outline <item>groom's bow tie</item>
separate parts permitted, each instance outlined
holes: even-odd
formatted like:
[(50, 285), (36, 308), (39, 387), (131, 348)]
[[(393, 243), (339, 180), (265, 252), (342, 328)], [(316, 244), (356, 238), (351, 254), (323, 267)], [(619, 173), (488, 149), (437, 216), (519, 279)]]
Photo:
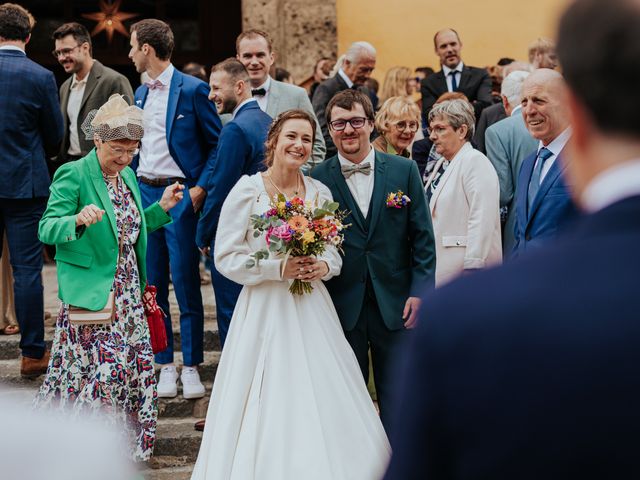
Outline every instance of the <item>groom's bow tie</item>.
[(266, 89), (262, 88), (257, 88), (259, 89), (253, 89), (251, 90), (252, 96), (265, 96), (266, 94)]
[(145, 82), (146, 87), (147, 86), (149, 90), (162, 89), (166, 86), (160, 81), (156, 79), (156, 80), (149, 81)]
[(346, 180), (355, 173), (362, 173), (368, 176), (371, 172), (371, 165), (368, 161), (367, 163), (352, 165), (342, 165), (341, 170)]

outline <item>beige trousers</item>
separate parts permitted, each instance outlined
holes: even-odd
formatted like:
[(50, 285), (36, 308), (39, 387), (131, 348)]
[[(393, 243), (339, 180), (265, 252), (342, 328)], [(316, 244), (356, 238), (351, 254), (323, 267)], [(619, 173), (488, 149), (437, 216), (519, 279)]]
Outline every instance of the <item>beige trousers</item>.
[(15, 312), (14, 295), (12, 270), (10, 264), (6, 234), (2, 243), (2, 255), (0, 259), (0, 329), (4, 329), (7, 325), (17, 325)]

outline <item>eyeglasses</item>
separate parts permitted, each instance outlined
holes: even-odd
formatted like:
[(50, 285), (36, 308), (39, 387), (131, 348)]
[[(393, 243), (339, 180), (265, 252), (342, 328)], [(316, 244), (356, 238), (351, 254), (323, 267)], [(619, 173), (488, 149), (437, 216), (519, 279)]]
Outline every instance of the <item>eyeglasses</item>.
[(412, 132), (417, 132), (419, 126), (417, 122), (413, 121), (407, 123), (406, 121), (399, 121), (394, 124), (396, 129), (400, 132), (402, 132), (408, 127), (411, 133)]
[(53, 56), (57, 59), (61, 56), (65, 57), (72, 53), (73, 51), (74, 50), (81, 47), (81, 45), (77, 45), (71, 48), (64, 48), (57, 50), (55, 50), (51, 52)]
[(120, 157), (126, 153), (126, 155), (130, 158), (132, 158), (140, 152), (139, 148), (130, 149), (126, 149), (118, 147), (113, 147), (106, 142), (102, 142), (102, 144), (106, 145), (115, 156), (116, 154), (119, 158)]
[(352, 129), (357, 129), (362, 128), (365, 124), (367, 120), (365, 117), (354, 117), (350, 119), (343, 119), (337, 120), (330, 122), (331, 128), (335, 131), (341, 131), (345, 130), (347, 124), (351, 125)]

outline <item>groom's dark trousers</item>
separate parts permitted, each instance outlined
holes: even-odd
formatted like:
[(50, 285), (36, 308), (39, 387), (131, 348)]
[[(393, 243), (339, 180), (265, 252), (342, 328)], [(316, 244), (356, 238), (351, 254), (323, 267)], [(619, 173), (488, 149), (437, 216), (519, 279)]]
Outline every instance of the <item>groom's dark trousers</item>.
[[(346, 219), (350, 226), (345, 231), (343, 263), (341, 274), (326, 283), (337, 311), (346, 337), (353, 349), (366, 381), (369, 374), (368, 353), (371, 349), (373, 373), (383, 425), (387, 426), (387, 416), (390, 411), (392, 371), (397, 349), (407, 334), (402, 316), (405, 304), (409, 297), (417, 297), (425, 286), (433, 283), (435, 268), (435, 252), (432, 226), (417, 165), (414, 161), (380, 152), (375, 152), (374, 185), (366, 219), (353, 197), (342, 173), (338, 157), (334, 156), (313, 169), (311, 175), (329, 187), (335, 201), (340, 204), (340, 208), (350, 212)], [(401, 208), (386, 207), (387, 194), (401, 190), (412, 201)]]

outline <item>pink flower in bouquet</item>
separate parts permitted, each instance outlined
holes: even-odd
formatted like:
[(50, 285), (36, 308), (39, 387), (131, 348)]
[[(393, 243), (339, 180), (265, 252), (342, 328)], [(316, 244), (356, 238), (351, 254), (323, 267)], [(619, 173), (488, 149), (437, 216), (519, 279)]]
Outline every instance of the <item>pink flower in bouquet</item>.
[(269, 237), (273, 236), (277, 238), (281, 239), (287, 242), (292, 238), (292, 232), (288, 224), (284, 223), (276, 227), (273, 227), (268, 230), (267, 237), (267, 243), (269, 243)]

